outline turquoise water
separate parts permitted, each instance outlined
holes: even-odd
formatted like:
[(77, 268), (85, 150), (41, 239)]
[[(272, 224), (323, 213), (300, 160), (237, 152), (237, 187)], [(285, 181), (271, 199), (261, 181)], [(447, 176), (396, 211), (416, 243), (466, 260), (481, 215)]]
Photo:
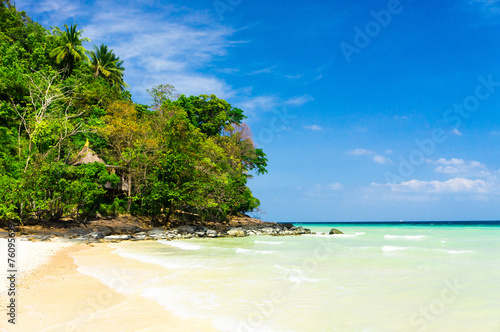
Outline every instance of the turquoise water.
[[(453, 225), (353, 224), (308, 224), (304, 226), (318, 233), (314, 235), (285, 237), (255, 237), (124, 243), (114, 244), (114, 253), (130, 260), (133, 264), (110, 266), (94, 265), (88, 262), (78, 262), (81, 272), (91, 275), (121, 292), (140, 295), (154, 300), (181, 318), (203, 318), (212, 320), (214, 327), (221, 331), (481, 331), (500, 332), (500, 227), (488, 225), (474, 226)], [(124, 287), (114, 286), (109, 277), (109, 270), (120, 271), (112, 276), (119, 279)], [(330, 236), (326, 234), (334, 226), (346, 234)]]

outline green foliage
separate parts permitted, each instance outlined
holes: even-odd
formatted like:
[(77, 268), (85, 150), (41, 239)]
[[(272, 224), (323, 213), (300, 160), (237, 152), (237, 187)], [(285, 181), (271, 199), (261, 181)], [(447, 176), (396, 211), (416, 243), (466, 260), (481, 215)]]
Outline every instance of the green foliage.
[(17, 181), (13, 178), (7, 175), (0, 175), (0, 220), (20, 220), (18, 213), (16, 211), (16, 203)]
[(147, 90), (151, 97), (152, 101), (152, 108), (157, 111), (160, 110), (164, 103), (172, 101), (176, 98), (175, 89), (173, 85), (167, 84), (162, 84), (153, 87)]
[(113, 50), (108, 50), (106, 45), (102, 44), (100, 47), (94, 46), (94, 51), (89, 52), (90, 58), (90, 62), (92, 69), (94, 73), (94, 78), (97, 78), (98, 76), (102, 76), (109, 82), (114, 86), (121, 90), (125, 89), (126, 85), (123, 79), (124, 72), (123, 61), (113, 53)]
[[(172, 104), (181, 108), (187, 112), (187, 116), (193, 125), (209, 136), (215, 136), (219, 134), (231, 124), (240, 124), (245, 117), (241, 109), (232, 107), (229, 103), (222, 99), (217, 98), (215, 95), (206, 95), (185, 97), (185, 95), (181, 95), (177, 100), (171, 103)], [(167, 103), (168, 108), (169, 103)]]
[(81, 219), (92, 218), (97, 214), (117, 214), (126, 212), (153, 216), (165, 222), (187, 218), (202, 221), (223, 221), (235, 213), (251, 211), (260, 205), (247, 186), (248, 179), (254, 174), (266, 174), (267, 158), (263, 151), (254, 146), (250, 129), (242, 122), (245, 118), (243, 111), (214, 95), (177, 96), (174, 86), (165, 83), (149, 89), (153, 105), (134, 104), (123, 80), (123, 61), (104, 44), (89, 52), (82, 46), (86, 40), (75, 24), (53, 29), (52, 34), (20, 11), (9, 0), (0, 0), (0, 221), (12, 220), (45, 222), (71, 218)]
[(70, 76), (76, 63), (83, 60), (84, 61), (88, 60), (85, 49), (82, 45), (83, 42), (90, 42), (90, 39), (82, 37), (83, 30), (77, 30), (77, 24), (72, 24), (70, 28), (65, 24), (64, 26), (65, 30), (61, 31), (58, 27), (54, 28), (52, 34), (56, 39), (57, 46), (50, 52), (50, 56), (53, 57), (58, 65), (62, 65), (66, 77)]

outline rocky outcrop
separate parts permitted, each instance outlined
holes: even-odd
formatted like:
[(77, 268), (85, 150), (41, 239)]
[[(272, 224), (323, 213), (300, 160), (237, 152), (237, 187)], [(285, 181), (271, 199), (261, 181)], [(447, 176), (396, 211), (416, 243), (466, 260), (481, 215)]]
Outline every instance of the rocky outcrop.
[[(78, 224), (65, 227), (44, 227), (38, 226), (20, 227), (21, 238), (34, 241), (47, 240), (54, 236), (58, 236), (85, 242), (114, 242), (126, 240), (168, 240), (194, 238), (239, 237), (258, 235), (283, 236), (310, 234), (311, 230), (301, 227), (296, 227), (290, 223), (278, 223), (266, 222), (243, 215), (238, 216), (226, 223), (208, 223), (204, 226), (198, 225), (183, 225), (176, 228), (158, 227), (152, 227), (144, 220), (128, 215), (115, 218), (102, 219), (82, 224)], [(341, 234), (343, 233), (333, 228), (330, 234)]]
[(231, 228), (227, 233), (228, 236), (235, 237), (243, 237), (247, 235), (244, 229), (238, 228)]
[(332, 228), (329, 233), (329, 235), (339, 234), (343, 234), (344, 233), (339, 230), (335, 228)]

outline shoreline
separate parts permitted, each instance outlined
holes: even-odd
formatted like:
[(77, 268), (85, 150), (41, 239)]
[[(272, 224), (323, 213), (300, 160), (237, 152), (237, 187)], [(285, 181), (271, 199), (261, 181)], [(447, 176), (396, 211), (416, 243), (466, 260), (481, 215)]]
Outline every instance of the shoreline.
[[(127, 240), (167, 240), (197, 238), (242, 237), (257, 235), (285, 236), (311, 234), (310, 230), (301, 226), (297, 227), (290, 223), (274, 223), (248, 217), (233, 218), (228, 224), (218, 223), (209, 223), (205, 225), (186, 224), (175, 227), (154, 227), (139, 218), (128, 215), (124, 215), (116, 218), (95, 220), (84, 224), (79, 223), (67, 224), (62, 223), (39, 225), (14, 225), (17, 239), (37, 241), (45, 241), (55, 239), (73, 240), (79, 242), (93, 243), (108, 242), (115, 242)], [(0, 229), (0, 236), (8, 237), (8, 231)]]
[[(125, 331), (156, 331), (160, 325), (171, 331), (216, 331), (209, 320), (193, 319), (183, 319), (168, 311), (154, 300), (145, 298), (137, 294), (129, 294), (125, 292), (119, 292), (98, 280), (79, 271), (74, 258), (89, 259), (100, 265), (121, 260), (125, 264), (135, 263), (112, 253), (113, 249), (109, 247), (105, 243), (88, 245), (69, 242), (62, 246), (57, 242), (33, 242), (30, 246), (31, 252), (24, 256), (25, 260), (20, 266), (24, 264), (34, 266), (33, 261), (41, 258), (45, 261), (19, 277), (16, 298), (17, 305), (16, 324), (9, 324), (6, 317), (0, 321), (0, 330), (18, 331), (97, 331), (112, 325), (114, 330)], [(38, 246), (56, 246), (53, 251), (40, 254), (33, 252)], [(0, 295), (0, 302), (6, 304), (9, 298), (5, 292)], [(20, 245), (20, 252), (28, 247)], [(5, 311), (5, 305), (2, 305), (1, 311)]]
[[(180, 240), (194, 238), (245, 237), (255, 235), (291, 236), (311, 233), (310, 231), (293, 225), (270, 227), (268, 222), (259, 225), (232, 227), (226, 232), (209, 237), (209, 229), (197, 226), (182, 226), (172, 230), (153, 228), (146, 232), (116, 235), (95, 238), (91, 236), (99, 232), (89, 227), (86, 235), (75, 238), (69, 238), (57, 233), (50, 234), (51, 229), (45, 229), (43, 235), (32, 235), (25, 234), (16, 237), (16, 267), (18, 271), (16, 277), (16, 306), (15, 325), (9, 323), (6, 307), (12, 297), (8, 293), (9, 287), (7, 278), (2, 278), (0, 293), (1, 311), (6, 319), (0, 321), (0, 331), (97, 331), (113, 322), (113, 327), (120, 326), (119, 331), (156, 331), (158, 326), (168, 326), (168, 331), (217, 331), (210, 319), (180, 316), (171, 308), (154, 299), (131, 293), (129, 287), (117, 288), (115, 284), (127, 279), (125, 274), (109, 275), (105, 278), (97, 277), (88, 271), (88, 266), (106, 266), (113, 272), (112, 266), (123, 266), (130, 270), (146, 264), (147, 268), (154, 270), (158, 268), (155, 264), (140, 262), (113, 253), (114, 249), (108, 245), (126, 240), (131, 244), (136, 241)], [(7, 239), (0, 238), (0, 250), (7, 253)], [(167, 274), (175, 272), (160, 268), (158, 274)], [(86, 267), (87, 271), (81, 270), (82, 265)]]

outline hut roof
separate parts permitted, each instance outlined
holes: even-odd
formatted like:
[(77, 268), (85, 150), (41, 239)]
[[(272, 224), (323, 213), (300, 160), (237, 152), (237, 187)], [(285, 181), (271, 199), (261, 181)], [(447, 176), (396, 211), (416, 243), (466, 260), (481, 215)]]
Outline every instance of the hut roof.
[(104, 160), (99, 157), (96, 153), (89, 148), (89, 141), (87, 140), (83, 148), (82, 149), (78, 154), (73, 161), (69, 162), (71, 166), (75, 166), (96, 162), (105, 164)]

